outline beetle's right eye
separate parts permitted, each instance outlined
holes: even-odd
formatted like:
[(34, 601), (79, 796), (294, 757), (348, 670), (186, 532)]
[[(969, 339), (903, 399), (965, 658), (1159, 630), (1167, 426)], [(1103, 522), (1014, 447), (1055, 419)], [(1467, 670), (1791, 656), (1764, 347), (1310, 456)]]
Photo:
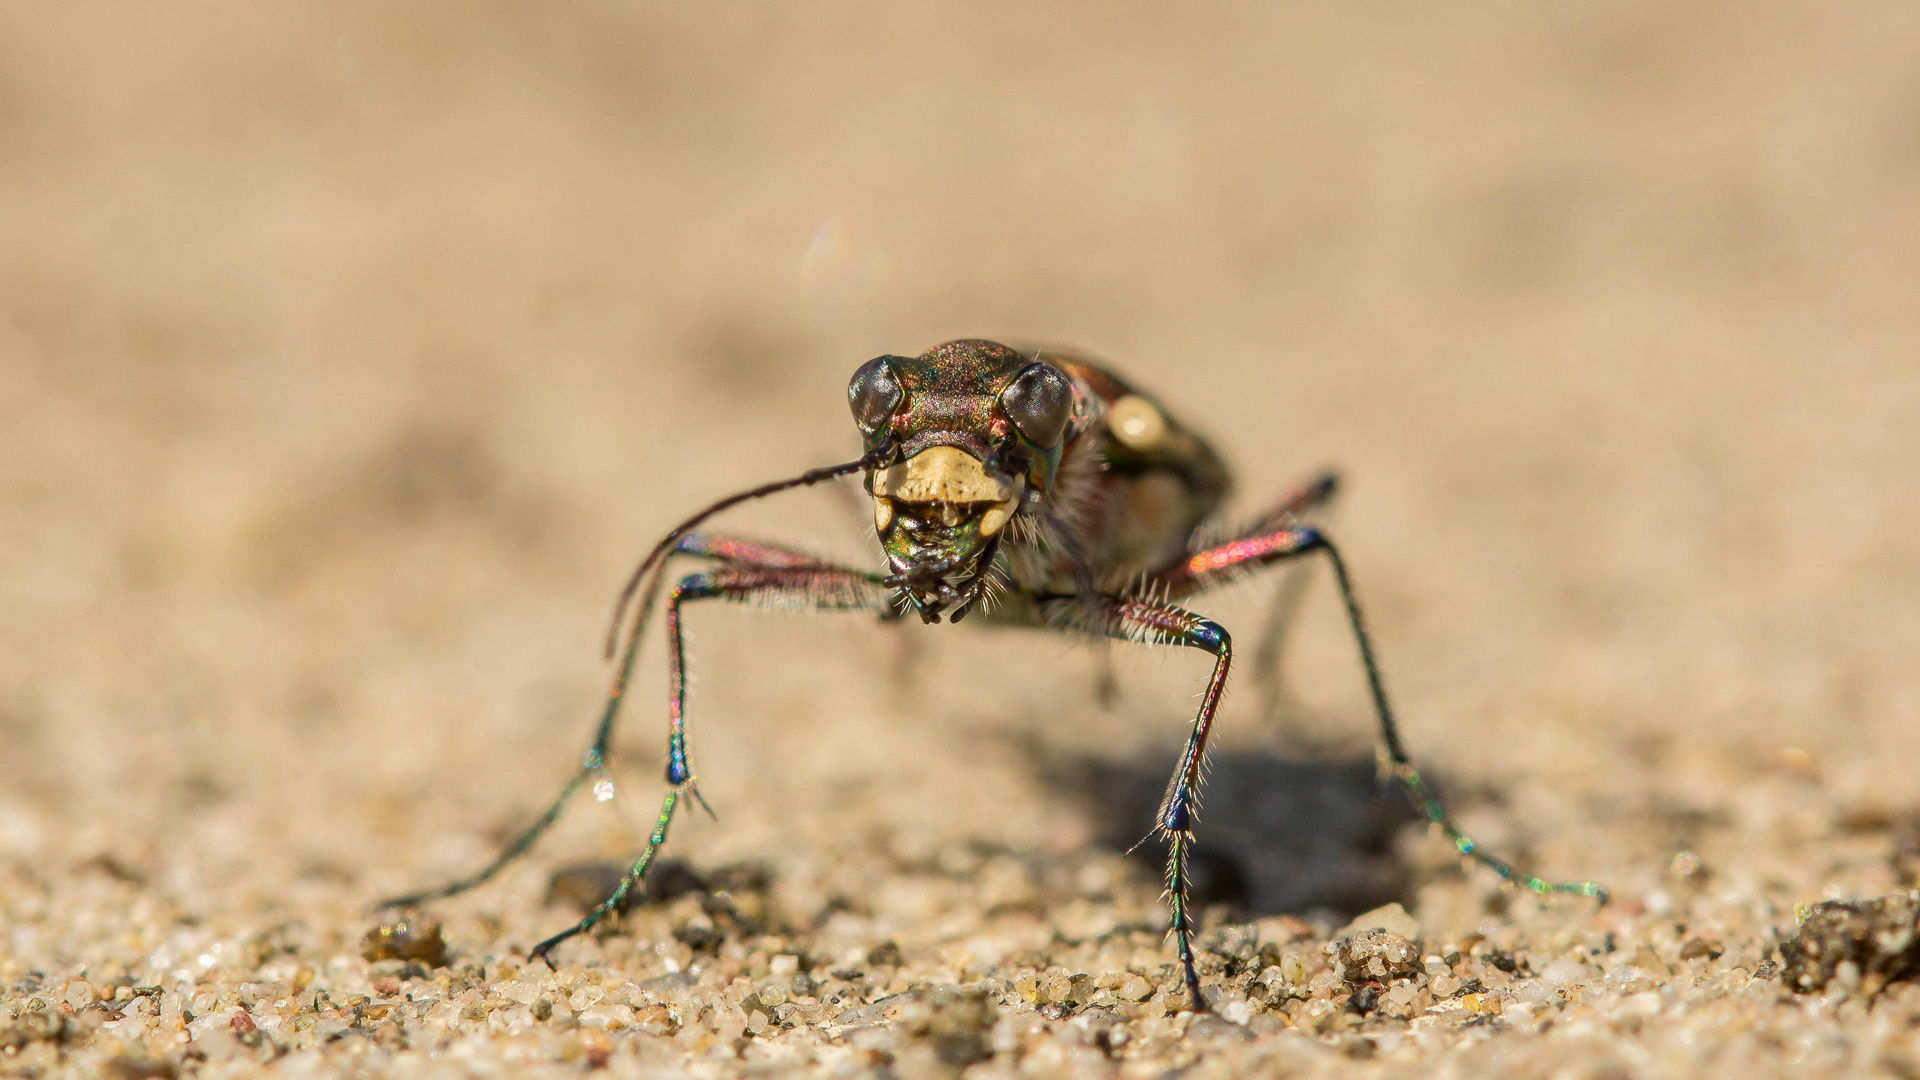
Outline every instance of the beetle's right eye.
[(861, 366), (852, 377), (849, 387), (849, 402), (856, 423), (864, 435), (871, 437), (885, 427), (902, 401), (904, 393), (891, 368), (888, 357), (882, 356), (874, 359)]

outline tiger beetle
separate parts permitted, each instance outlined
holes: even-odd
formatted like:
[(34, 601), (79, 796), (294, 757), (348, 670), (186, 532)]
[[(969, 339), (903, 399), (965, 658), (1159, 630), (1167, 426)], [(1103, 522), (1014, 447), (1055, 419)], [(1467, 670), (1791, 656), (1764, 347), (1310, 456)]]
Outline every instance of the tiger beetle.
[[(1422, 813), (1464, 855), (1527, 891), (1607, 898), (1595, 883), (1554, 883), (1521, 872), (1461, 833), (1405, 752), (1344, 558), (1326, 535), (1307, 521), (1336, 491), (1331, 474), (1301, 486), (1219, 541), (1210, 522), (1230, 489), (1229, 471), (1211, 446), (1152, 399), (1103, 366), (1059, 351), (1020, 351), (986, 340), (957, 340), (915, 357), (884, 355), (862, 365), (851, 378), (848, 400), (866, 451), (855, 460), (810, 471), (722, 498), (671, 530), (635, 569), (619, 598), (607, 638), (607, 656), (619, 658), (594, 739), (554, 803), (482, 870), (443, 887), (390, 900), (381, 907), (403, 907), (452, 896), (482, 884), (531, 847), (584, 785), (602, 785), (615, 722), (646, 625), (673, 556), (703, 558), (709, 566), (679, 579), (667, 593), (664, 616), (669, 680), (666, 795), (644, 849), (611, 893), (574, 926), (539, 943), (530, 954), (539, 959), (620, 907), (653, 864), (681, 801), (701, 798), (686, 736), (682, 611), (696, 600), (769, 601), (804, 609), (866, 611), (887, 620), (914, 614), (928, 624), (968, 618), (992, 625), (1051, 629), (1109, 639), (1190, 647), (1213, 657), (1212, 673), (1150, 831), (1169, 844), (1165, 874), (1175, 943), (1192, 1009), (1206, 1010), (1193, 955), (1187, 857), (1194, 840), (1206, 744), (1234, 655), (1227, 629), (1174, 603), (1284, 561), (1320, 552), (1330, 565), (1380, 727), (1382, 775), (1403, 784)], [(862, 473), (885, 563), (883, 573), (840, 565), (789, 548), (696, 530), (711, 517), (743, 502)]]

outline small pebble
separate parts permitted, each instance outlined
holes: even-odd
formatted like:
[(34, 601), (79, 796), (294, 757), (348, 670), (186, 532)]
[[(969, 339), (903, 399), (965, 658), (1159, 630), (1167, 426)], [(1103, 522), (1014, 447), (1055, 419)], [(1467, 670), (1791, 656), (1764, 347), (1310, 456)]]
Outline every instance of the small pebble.
[(435, 968), (445, 967), (449, 960), (440, 922), (415, 914), (410, 914), (394, 922), (382, 924), (368, 931), (362, 941), (362, 956), (369, 961), (392, 960), (414, 960)]

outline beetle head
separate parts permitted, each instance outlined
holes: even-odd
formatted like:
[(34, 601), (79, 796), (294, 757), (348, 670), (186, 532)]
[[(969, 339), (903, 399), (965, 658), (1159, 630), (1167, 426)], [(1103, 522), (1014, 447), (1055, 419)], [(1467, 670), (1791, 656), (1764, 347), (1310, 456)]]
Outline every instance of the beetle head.
[(848, 400), (870, 451), (891, 439), (900, 448), (893, 466), (869, 470), (866, 487), (874, 498), (876, 527), (895, 579), (924, 616), (936, 615), (945, 605), (958, 604), (957, 618), (975, 599), (995, 548), (1014, 514), (1048, 495), (1074, 424), (1086, 411), (1075, 385), (1060, 369), (989, 341), (963, 340), (946, 343), (918, 357), (881, 356), (860, 367), (851, 380)]

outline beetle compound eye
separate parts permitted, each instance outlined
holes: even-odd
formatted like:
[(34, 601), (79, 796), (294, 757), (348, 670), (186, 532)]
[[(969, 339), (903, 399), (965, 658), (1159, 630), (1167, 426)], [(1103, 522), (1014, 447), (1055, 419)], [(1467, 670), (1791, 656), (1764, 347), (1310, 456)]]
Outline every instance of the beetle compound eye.
[(1020, 373), (1001, 395), (1001, 405), (1006, 416), (1029, 442), (1043, 449), (1051, 449), (1058, 445), (1071, 416), (1072, 402), (1071, 384), (1063, 373), (1048, 364), (1033, 364)]
[(850, 406), (857, 425), (865, 436), (872, 437), (886, 425), (903, 399), (904, 393), (891, 368), (888, 357), (882, 356), (874, 359), (861, 366), (852, 377), (848, 389)]

